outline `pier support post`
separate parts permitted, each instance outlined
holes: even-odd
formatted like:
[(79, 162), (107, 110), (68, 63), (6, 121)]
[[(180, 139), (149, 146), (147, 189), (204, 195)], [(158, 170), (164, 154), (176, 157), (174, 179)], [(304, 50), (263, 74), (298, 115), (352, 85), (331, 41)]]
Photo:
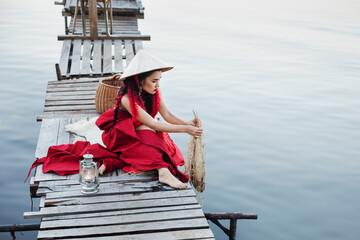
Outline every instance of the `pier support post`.
[(89, 12), (90, 30), (90, 36), (91, 38), (98, 37), (98, 24), (97, 7), (96, 3), (97, 4), (96, 0), (90, 0), (88, 1), (89, 7)]
[(232, 240), (236, 240), (237, 223), (237, 219), (233, 217), (230, 220), (230, 226), (229, 239)]

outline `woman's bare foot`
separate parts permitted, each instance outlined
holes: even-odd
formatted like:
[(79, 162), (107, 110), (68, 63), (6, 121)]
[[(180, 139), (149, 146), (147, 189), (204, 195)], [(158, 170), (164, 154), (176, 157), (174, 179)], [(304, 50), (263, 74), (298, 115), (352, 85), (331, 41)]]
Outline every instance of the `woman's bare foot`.
[(102, 164), (99, 169), (99, 174), (102, 175), (106, 169), (105, 165), (103, 164)]
[(159, 178), (159, 182), (166, 184), (174, 188), (181, 189), (183, 189), (187, 187), (187, 185), (178, 180), (175, 176), (173, 176), (167, 168), (159, 168), (158, 170)]

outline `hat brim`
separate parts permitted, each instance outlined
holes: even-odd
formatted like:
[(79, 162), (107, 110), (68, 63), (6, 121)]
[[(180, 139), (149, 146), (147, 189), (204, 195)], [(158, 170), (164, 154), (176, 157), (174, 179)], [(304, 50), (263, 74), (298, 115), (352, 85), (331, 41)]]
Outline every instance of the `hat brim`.
[(124, 80), (129, 77), (130, 77), (144, 73), (152, 71), (156, 71), (159, 70), (163, 72), (169, 71), (170, 70), (174, 68), (175, 67), (165, 67), (167, 68), (154, 69), (148, 70), (144, 70), (144, 71), (132, 74), (126, 74), (128, 75), (122, 74), (120, 79), (118, 80)]
[(120, 79), (121, 80), (123, 80), (129, 77), (137, 75), (143, 73), (152, 71), (159, 70), (163, 72), (173, 69), (173, 66), (159, 59), (153, 55), (143, 50), (141, 50), (137, 52), (137, 53), (126, 68)]

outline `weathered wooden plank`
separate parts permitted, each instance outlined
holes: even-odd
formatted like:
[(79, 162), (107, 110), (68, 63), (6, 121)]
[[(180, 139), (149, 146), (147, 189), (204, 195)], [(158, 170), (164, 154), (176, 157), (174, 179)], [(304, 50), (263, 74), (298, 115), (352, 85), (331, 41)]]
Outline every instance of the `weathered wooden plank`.
[[(125, 182), (123, 183), (134, 182), (147, 182), (157, 177), (158, 176), (154, 174), (150, 175), (130, 175), (126, 174), (126, 175), (117, 176), (105, 177), (102, 175), (99, 176), (100, 183)], [(60, 182), (58, 181), (53, 183), (49, 182), (43, 183), (40, 185), (43, 187), (47, 187), (55, 185), (60, 186), (78, 185), (78, 181), (74, 181), (66, 180), (67, 181)]]
[(133, 45), (131, 40), (126, 40), (124, 41), (125, 43), (125, 47), (126, 61), (127, 67), (134, 56)]
[[(149, 191), (155, 192), (158, 191), (170, 191), (175, 190), (167, 185), (162, 184), (157, 181), (150, 181), (148, 182), (114, 182), (104, 183), (100, 185), (98, 195), (104, 195), (122, 193), (124, 194), (129, 193), (137, 193)], [(44, 193), (47, 193), (47, 199), (56, 198), (75, 197), (84, 196), (80, 192), (80, 185), (64, 185), (62, 186), (55, 186), (50, 190), (45, 188), (40, 190)], [(187, 188), (191, 188), (189, 184)]]
[(44, 112), (57, 111), (68, 111), (85, 110), (92, 110), (96, 109), (94, 105), (75, 105), (71, 106), (56, 106), (44, 107)]
[(58, 134), (57, 145), (64, 144), (69, 144), (70, 138), (70, 133), (66, 131), (65, 130), (65, 126), (70, 123), (70, 119), (68, 119), (62, 118), (61, 120), (60, 118), (59, 129)]
[(62, 85), (71, 84), (86, 83), (99, 82), (100, 79), (103, 79), (101, 78), (82, 78), (80, 79), (63, 80), (61, 81), (50, 81), (49, 80), (48, 85)]
[[(47, 180), (51, 179), (51, 178), (50, 174), (44, 174), (42, 170), (42, 164), (38, 166), (37, 165), (35, 172), (34, 179), (34, 183), (37, 184), (39, 183), (39, 181), (44, 179)], [(36, 193), (35, 191), (35, 195), (36, 197)]]
[(81, 47), (81, 40), (79, 39), (75, 39), (73, 42), (72, 60), (71, 63), (70, 75), (74, 76), (78, 76), (80, 72), (80, 65)]
[[(73, 96), (74, 94), (74, 92), (49, 92), (48, 91), (47, 96), (52, 96), (50, 97), (57, 96), (70, 96), (68, 95)], [(76, 92), (76, 95), (91, 95), (95, 96), (96, 91), (80, 91)]]
[(208, 224), (205, 218), (200, 218), (198, 219), (188, 219), (172, 221), (163, 222), (163, 221), (147, 223), (128, 224), (122, 225), (103, 226), (87, 228), (61, 229), (40, 231), (38, 235), (38, 239), (42, 239), (60, 237), (90, 236), (93, 235), (103, 235), (105, 236), (111, 234), (123, 233), (156, 231), (173, 230), (192, 229), (203, 228), (207, 228)]
[(47, 221), (41, 223), (40, 229), (51, 229), (69, 227), (86, 227), (102, 226), (118, 224), (143, 223), (157, 221), (165, 221), (185, 219), (196, 218), (200, 218), (205, 217), (201, 209), (192, 209), (190, 210), (182, 210), (174, 212), (157, 212), (150, 214), (147, 213), (117, 216), (110, 216), (84, 219), (71, 219), (67, 220)]
[[(124, 235), (95, 237), (91, 237), (81, 238), (81, 240), (157, 240), (161, 239), (172, 240), (181, 240), (200, 239), (204, 240), (209, 239), (215, 239), (210, 229), (206, 228), (204, 229), (197, 229), (182, 231), (171, 231), (152, 233), (138, 234)], [(77, 238), (71, 238), (67, 240), (80, 240)]]
[(54, 93), (63, 92), (72, 92), (91, 91), (95, 91), (97, 90), (97, 86), (81, 86), (81, 85), (77, 87), (69, 87), (49, 88), (47, 89), (47, 93), (49, 93), (56, 92)]
[[(131, 18), (126, 18), (119, 16), (114, 16), (113, 23), (113, 34), (111, 34), (116, 36), (121, 35), (141, 35), (140, 31), (138, 31), (138, 28), (137, 19), (133, 17)], [(100, 15), (98, 19), (98, 29), (99, 33), (106, 34), (106, 27), (104, 17), (103, 15)], [(75, 32), (82, 32), (83, 30), (82, 21), (81, 16), (78, 16), (76, 22), (75, 28)], [(90, 32), (90, 27), (89, 29), (90, 24), (89, 19), (85, 19), (86, 31), (88, 36)], [(72, 17), (69, 24), (69, 28), (72, 29), (73, 27), (74, 17)]]
[(73, 35), (59, 35), (58, 38), (59, 41), (66, 40), (73, 40), (77, 39), (86, 40), (95, 40), (95, 41), (99, 40), (112, 39), (112, 40), (119, 39), (123, 40), (127, 39), (134, 40), (139, 40), (148, 41), (152, 38), (148, 35), (129, 34), (121, 34), (123, 35), (117, 34), (119, 35), (103, 36), (99, 36), (93, 37), (89, 36)]
[(47, 206), (54, 206), (77, 205), (81, 205), (98, 203), (126, 201), (144, 200), (155, 199), (169, 198), (190, 197), (195, 197), (196, 195), (192, 189), (186, 189), (188, 190), (174, 191), (150, 192), (144, 192), (136, 195), (132, 194), (126, 194), (120, 193), (117, 195), (98, 196), (86, 197), (64, 198), (50, 199), (46, 199), (45, 204)]
[(122, 202), (121, 204), (117, 203), (108, 203), (92, 204), (90, 208), (88, 205), (62, 206), (41, 208), (39, 212), (24, 212), (24, 218), (34, 218), (64, 215), (87, 213), (122, 210), (141, 208), (149, 208), (167, 206), (185, 205), (198, 204), (198, 203), (195, 197), (184, 197), (182, 198), (156, 199), (133, 201)]
[(135, 52), (135, 56), (136, 54), (139, 50), (143, 49), (143, 45), (141, 40), (134, 40)]
[(75, 7), (76, 1), (76, 0), (75, 1), (71, 0), (68, 0), (66, 1), (65, 2), (64, 8), (68, 10), (70, 10), (70, 6), (72, 2), (73, 3)]
[(59, 65), (61, 73), (63, 76), (67, 75), (68, 69), (69, 59), (71, 44), (71, 40), (67, 40), (63, 42), (63, 44), (61, 52)]
[(57, 144), (57, 136), (60, 120), (58, 119), (49, 119), (47, 120), (42, 122), (39, 135), (35, 156), (37, 158), (41, 158), (47, 155), (47, 152), (49, 147)]
[[(34, 179), (35, 183), (42, 181), (47, 181), (62, 180), (66, 179), (66, 176), (62, 176), (52, 173), (53, 172), (47, 173), (43, 173), (42, 168), (42, 164), (36, 168), (35, 178)], [(38, 194), (37, 196), (39, 196)]]
[(70, 83), (66, 84), (60, 83), (61, 82), (63, 81), (59, 81), (59, 82), (59, 84), (52, 84), (47, 86), (47, 89), (51, 89), (62, 88), (66, 89), (67, 88), (71, 88), (78, 87), (76, 88), (87, 87), (97, 87), (99, 83), (97, 82), (93, 82), (77, 83)]
[(99, 113), (97, 111), (93, 110), (82, 110), (78, 111), (70, 111), (52, 112), (44, 112), (44, 114), (37, 116), (37, 121), (41, 121), (44, 119), (49, 119), (62, 117), (63, 118), (71, 118), (75, 116), (84, 117), (94, 117), (99, 116)]
[(91, 40), (84, 40), (83, 47), (82, 60), (80, 72), (81, 75), (89, 75), (90, 73), (90, 64), (91, 46)]
[(95, 101), (95, 95), (81, 95), (77, 96), (77, 95), (56, 96), (46, 95), (45, 101), (45, 105), (47, 101), (51, 102), (52, 101), (83, 101), (90, 100)]
[[(80, 238), (83, 240), (157, 240), (161, 239), (172, 240), (185, 240), (192, 239), (197, 240), (195, 239), (208, 240), (213, 240), (216, 238), (212, 237), (205, 237), (211, 234), (212, 235), (213, 235), (210, 229), (195, 229), (195, 230), (177, 231), (166, 232), (152, 233), (140, 234), (122, 235), (112, 236), (102, 237), (98, 237), (92, 238), (94, 237), (86, 238)], [(72, 238), (71, 238), (67, 240), (76, 240)], [(209, 232), (209, 234), (205, 233)]]
[(93, 58), (92, 73), (95, 74), (101, 74), (102, 56), (102, 44), (101, 40), (95, 40), (94, 43), (93, 54)]
[(42, 218), (42, 221), (50, 221), (64, 219), (72, 219), (89, 218), (93, 218), (104, 216), (116, 216), (134, 214), (142, 213), (146, 213), (150, 214), (156, 212), (164, 212), (175, 211), (190, 209), (201, 209), (201, 207), (198, 203), (193, 205), (185, 205), (154, 207), (156, 208), (149, 208), (135, 209), (116, 211), (102, 212), (92, 213), (88, 213), (69, 215), (63, 215), (59, 216), (49, 217)]
[(129, 11), (131, 8), (134, 11), (138, 11), (139, 6), (137, 4), (135, 1), (121, 0), (117, 0), (119, 1), (113, 1), (113, 5), (112, 6), (113, 10), (125, 11)]
[[(112, 6), (114, 12), (117, 11), (128, 11), (129, 9), (133, 9), (135, 12), (138, 8), (138, 6), (136, 2), (131, 0), (112, 0), (113, 5)], [(67, 0), (65, 5), (66, 9), (71, 10), (69, 11), (74, 11), (75, 9), (76, 4), (76, 0)]]
[[(114, 16), (113, 21), (113, 27), (116, 26), (128, 27), (133, 29), (137, 29), (138, 25), (137, 18), (133, 17), (118, 16)], [(99, 29), (101, 28), (105, 28), (105, 19), (103, 15), (99, 15), (98, 21), (98, 25)], [(76, 19), (76, 24), (75, 29), (79, 29), (82, 30), (82, 23), (81, 16), (78, 15)], [(69, 28), (71, 28), (73, 27), (73, 23), (75, 19), (73, 15), (71, 19), (70, 18)], [(89, 18), (85, 19), (85, 23), (87, 28), (86, 30), (89, 31)]]
[[(117, 23), (128, 22), (137, 23), (137, 18), (133, 16), (118, 15), (114, 15), (116, 16), (113, 16), (113, 24)], [(99, 18), (98, 23), (101, 24), (105, 25), (104, 17), (102, 13), (99, 13)], [(77, 18), (78, 21), (80, 18), (80, 22), (79, 25), (81, 25), (81, 16), (78, 15)], [(90, 22), (88, 18), (84, 20), (88, 21), (86, 23)], [(75, 20), (74, 19), (73, 15), (71, 21)]]
[(76, 105), (93, 105), (95, 104), (95, 100), (93, 99), (91, 100), (81, 100), (63, 101), (59, 101), (61, 100), (54, 101), (48, 100), (45, 102), (45, 106), (47, 107), (52, 106), (59, 106)]
[(117, 73), (122, 73), (123, 71), (123, 56), (122, 51), (123, 47), (122, 40), (114, 40), (114, 50), (115, 60), (114, 72)]
[(136, 0), (136, 1), (139, 11), (140, 14), (144, 14), (144, 8), (142, 4), (141, 0)]
[(35, 183), (35, 177), (30, 177), (30, 191), (31, 197), (35, 197), (38, 186), (38, 183)]
[(103, 73), (113, 73), (112, 66), (112, 40), (108, 39), (105, 39), (104, 42), (104, 50), (103, 69)]
[[(104, 195), (122, 192), (123, 193), (137, 193), (147, 191), (159, 191), (174, 190), (167, 185), (162, 184), (156, 181), (150, 181), (148, 182), (114, 182), (104, 183), (100, 185), (98, 195)], [(63, 197), (67, 197), (84, 196), (80, 192), (80, 185), (66, 185), (58, 186), (57, 185), (50, 187), (38, 188), (38, 194), (42, 193), (43, 194), (47, 193), (47, 199), (54, 198)]]
[(48, 107), (44, 107), (44, 112), (52, 112), (57, 111), (55, 112), (62, 111), (72, 111), (89, 110), (96, 110), (95, 106), (93, 105), (74, 105), (70, 106), (58, 106)]
[(42, 196), (40, 199), (39, 207), (41, 207), (39, 208), (45, 207), (45, 196)]

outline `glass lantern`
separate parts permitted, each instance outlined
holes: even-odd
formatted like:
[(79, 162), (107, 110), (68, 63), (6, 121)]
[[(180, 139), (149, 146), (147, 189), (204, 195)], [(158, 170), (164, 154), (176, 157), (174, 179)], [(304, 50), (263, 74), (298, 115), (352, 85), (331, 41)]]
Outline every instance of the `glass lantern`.
[(84, 154), (86, 155), (83, 155), (84, 160), (80, 161), (79, 174), (79, 179), (81, 186), (81, 193), (86, 194), (93, 194), (97, 192), (98, 192), (99, 180), (99, 174), (98, 170), (97, 165), (93, 160), (93, 155), (89, 154)]

